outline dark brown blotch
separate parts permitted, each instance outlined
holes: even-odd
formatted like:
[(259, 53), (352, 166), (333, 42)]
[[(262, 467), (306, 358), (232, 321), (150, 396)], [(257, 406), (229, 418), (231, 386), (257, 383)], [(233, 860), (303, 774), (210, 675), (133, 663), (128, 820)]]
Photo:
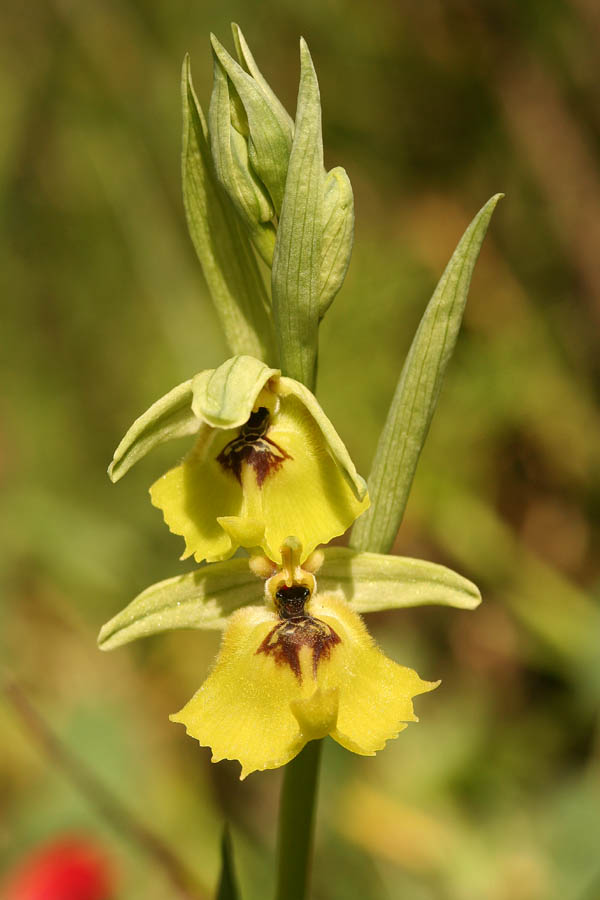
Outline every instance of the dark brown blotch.
[(256, 652), (271, 655), (276, 663), (280, 665), (288, 665), (301, 683), (302, 675), (300, 661), (300, 652), (304, 646), (312, 650), (313, 674), (316, 678), (318, 666), (321, 659), (328, 659), (334, 646), (341, 642), (336, 632), (327, 624), (308, 615), (301, 615), (287, 618), (275, 626), (267, 635)]
[(228, 443), (218, 455), (217, 460), (226, 471), (230, 471), (241, 484), (241, 476), (242, 464), (246, 463), (254, 468), (258, 485), (261, 486), (268, 475), (280, 468), (284, 460), (292, 458), (281, 447), (267, 437), (270, 421), (269, 411), (265, 407), (261, 407), (252, 413), (249, 419), (240, 429), (238, 436)]

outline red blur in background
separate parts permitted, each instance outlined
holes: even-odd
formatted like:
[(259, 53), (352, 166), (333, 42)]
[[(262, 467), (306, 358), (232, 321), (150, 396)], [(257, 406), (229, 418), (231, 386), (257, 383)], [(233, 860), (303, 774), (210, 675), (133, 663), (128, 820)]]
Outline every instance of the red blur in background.
[(115, 896), (113, 871), (104, 854), (93, 842), (81, 837), (64, 837), (37, 849), (20, 862), (0, 887), (0, 900), (112, 900)]

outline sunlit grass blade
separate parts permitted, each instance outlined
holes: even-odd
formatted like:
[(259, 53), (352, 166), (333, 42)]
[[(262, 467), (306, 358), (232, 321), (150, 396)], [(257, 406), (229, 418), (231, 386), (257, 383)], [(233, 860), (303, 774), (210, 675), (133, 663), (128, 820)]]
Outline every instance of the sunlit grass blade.
[(202, 629), (224, 629), (227, 617), (236, 609), (245, 605), (260, 601), (263, 592), (262, 584), (250, 571), (247, 559), (234, 559), (209, 565), (193, 572), (162, 581), (147, 588), (121, 611), (102, 627), (98, 639), (99, 647), (104, 650), (110, 650), (139, 638), (169, 630), (189, 628)]
[(480, 591), (472, 582), (444, 566), (420, 559), (357, 551), (342, 547), (329, 547), (324, 549), (324, 562), (318, 573), (318, 584), (321, 591), (342, 589), (351, 606), (359, 613), (364, 613), (426, 605), (442, 605), (465, 609), (475, 609), (481, 601)]
[(216, 900), (241, 900), (241, 895), (236, 877), (233, 853), (233, 845), (228, 824), (224, 826), (221, 844), (221, 869), (216, 897)]
[(478, 213), (465, 232), (443, 274), (422, 318), (403, 367), (378, 445), (368, 483), (372, 506), (356, 523), (351, 534), (351, 546), (357, 549), (386, 553), (391, 549), (402, 519), (418, 461), (436, 406), (446, 368), (453, 352), (461, 322), (474, 267), (493, 212), (502, 194), (492, 197)]
[(215, 177), (208, 142), (207, 127), (192, 84), (189, 60), (187, 56), (184, 61), (182, 74), (183, 128), (182, 172), (184, 201), (189, 230), (229, 346), (233, 353), (250, 355), (273, 362), (275, 358), (274, 342), (268, 295), (252, 248), (234, 209)]
[(320, 98), (318, 82), (307, 44), (302, 39), (300, 48), (301, 70), (295, 130), (273, 262), (272, 277), (273, 310), (276, 322), (282, 372), (313, 388), (317, 355), (322, 237), (323, 186), (324, 178)]

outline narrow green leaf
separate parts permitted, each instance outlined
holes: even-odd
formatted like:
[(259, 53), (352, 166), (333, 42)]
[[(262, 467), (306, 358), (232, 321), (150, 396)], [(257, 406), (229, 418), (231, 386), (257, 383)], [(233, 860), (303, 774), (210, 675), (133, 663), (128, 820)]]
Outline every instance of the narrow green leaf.
[(192, 408), (197, 416), (215, 428), (235, 428), (246, 422), (249, 418), (258, 396), (270, 378), (279, 375), (279, 370), (271, 369), (255, 358), (246, 356), (237, 356), (228, 360), (215, 370), (208, 370), (197, 375), (192, 381), (193, 399)]
[(247, 117), (249, 131), (248, 142), (250, 163), (269, 193), (278, 215), (281, 208), (287, 168), (292, 142), (292, 133), (288, 123), (281, 120), (279, 109), (272, 108), (270, 97), (265, 94), (260, 84), (239, 65), (227, 52), (215, 36), (211, 35), (213, 50), (233, 84), (241, 100)]
[(368, 483), (371, 506), (357, 521), (351, 534), (351, 547), (386, 553), (392, 546), (402, 519), (421, 450), (423, 446), (437, 402), (446, 368), (455, 346), (466, 302), (473, 269), (494, 210), (502, 194), (497, 194), (491, 198), (475, 217), (465, 232), (443, 274), (422, 318), (405, 362), (378, 445)]
[(199, 430), (201, 423), (192, 410), (192, 380), (188, 380), (173, 389), (157, 401), (133, 423), (118, 446), (108, 469), (109, 478), (115, 483), (136, 463), (156, 446), (169, 440), (194, 434)]
[(233, 559), (204, 566), (196, 571), (162, 581), (149, 587), (140, 594), (126, 607), (102, 627), (97, 641), (101, 649), (110, 650), (139, 638), (170, 630), (190, 628), (203, 629), (224, 629), (227, 618), (235, 609), (261, 600), (263, 593), (263, 584), (250, 572), (247, 559)]
[(216, 176), (235, 207), (255, 246), (267, 264), (271, 265), (275, 241), (275, 229), (272, 221), (274, 210), (269, 197), (249, 164), (246, 139), (232, 125), (232, 109), (237, 108), (229, 93), (235, 92), (220, 61), (213, 50), (214, 66), (213, 88), (209, 108), (209, 130), (212, 155)]
[(256, 82), (265, 96), (272, 112), (279, 120), (282, 131), (288, 134), (290, 148), (294, 129), (294, 122), (262, 74), (257, 65), (240, 28), (236, 23), (232, 23), (231, 28), (239, 62), (242, 67)]
[(319, 592), (340, 589), (356, 611), (362, 613), (427, 605), (442, 605), (465, 609), (475, 609), (482, 600), (478, 588), (470, 581), (444, 566), (423, 560), (375, 553), (367, 553), (341, 547), (329, 547), (324, 549), (324, 562), (317, 575)]
[(300, 47), (301, 69), (295, 132), (290, 159), (272, 269), (272, 296), (282, 371), (311, 388), (314, 384), (317, 354), (322, 237), (323, 207), (323, 184), (324, 178), (320, 99), (317, 78), (307, 45), (302, 39)]
[(230, 201), (215, 177), (208, 144), (206, 123), (192, 84), (189, 61), (186, 55), (182, 70), (183, 130), (183, 147), (182, 162), (183, 192), (189, 230), (228, 343), (233, 353), (246, 354), (271, 361), (275, 358), (274, 341), (268, 295), (252, 247), (244, 234), (243, 227)]
[(226, 823), (223, 830), (221, 846), (221, 869), (217, 891), (216, 900), (240, 900), (241, 896), (236, 876), (233, 853), (233, 845), (229, 827)]
[(336, 167), (326, 175), (324, 187), (322, 253), (320, 279), (319, 318), (323, 317), (341, 287), (348, 268), (352, 251), (354, 232), (354, 204), (352, 188), (347, 174), (342, 167)]

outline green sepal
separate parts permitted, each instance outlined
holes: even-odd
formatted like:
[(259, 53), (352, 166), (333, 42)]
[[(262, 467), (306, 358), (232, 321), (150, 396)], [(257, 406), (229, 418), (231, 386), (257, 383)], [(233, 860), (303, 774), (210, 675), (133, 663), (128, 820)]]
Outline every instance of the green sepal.
[(249, 161), (269, 194), (278, 215), (282, 204), (285, 181), (292, 141), (292, 132), (288, 123), (282, 122), (280, 111), (272, 107), (269, 95), (265, 93), (261, 85), (238, 64), (227, 52), (215, 36), (211, 34), (211, 44), (216, 55), (238, 93), (246, 114), (249, 132), (248, 141)]
[(386, 553), (392, 546), (401, 522), (418, 461), (437, 402), (446, 368), (454, 349), (463, 314), (473, 270), (493, 212), (503, 194), (495, 194), (475, 217), (465, 232), (443, 274), (421, 320), (402, 370), (383, 430), (380, 437), (368, 482), (371, 506), (357, 521), (353, 528), (350, 543), (353, 548)]
[[(239, 109), (240, 99), (217, 56), (213, 51), (214, 67), (213, 87), (209, 109), (209, 132), (212, 155), (216, 176), (239, 214), (256, 248), (266, 263), (271, 265), (275, 241), (275, 228), (271, 221), (274, 215), (274, 209), (264, 187), (249, 165), (247, 143), (245, 137), (234, 126), (231, 115)], [(235, 117), (235, 123), (240, 127), (240, 115)]]
[(336, 167), (327, 174), (324, 185), (322, 251), (319, 296), (319, 318), (323, 317), (342, 285), (350, 262), (354, 235), (354, 202), (351, 184), (346, 171), (341, 167)]
[(423, 560), (397, 556), (362, 552), (342, 547), (328, 547), (323, 549), (324, 561), (317, 575), (319, 592), (341, 589), (353, 608), (360, 613), (365, 613), (427, 605), (441, 605), (472, 610), (480, 604), (481, 596), (477, 587), (470, 581), (444, 566)]
[(228, 360), (216, 369), (203, 371), (192, 379), (193, 400), (191, 406), (196, 416), (215, 428), (235, 428), (245, 423), (249, 418), (258, 396), (271, 377), (279, 376), (279, 370), (271, 369), (259, 360), (248, 356), (237, 356)]
[(264, 77), (258, 67), (241, 30), (235, 22), (231, 24), (233, 37), (240, 66), (253, 78), (262, 91), (269, 104), (272, 113), (278, 120), (282, 131), (289, 135), (290, 148), (293, 136), (294, 126), (293, 120)]
[(323, 209), (323, 187), (324, 177), (320, 98), (317, 78), (307, 44), (300, 40), (301, 71), (294, 138), (290, 158), (272, 268), (272, 300), (279, 345), (281, 367), (283, 372), (312, 388), (315, 381), (318, 335)]
[(264, 363), (253, 357), (243, 355), (230, 358), (218, 368), (202, 371), (189, 380), (177, 386), (157, 401), (132, 424), (115, 451), (108, 473), (112, 481), (116, 482), (136, 463), (157, 445), (176, 438), (197, 434), (204, 425), (223, 429), (239, 427), (248, 420), (258, 396), (269, 380), (280, 375), (279, 370), (270, 368)]
[(332, 457), (336, 461), (358, 500), (362, 502), (367, 492), (367, 483), (358, 473), (345, 445), (313, 394), (303, 383), (283, 376), (278, 379), (277, 393), (283, 396), (291, 394), (297, 397), (306, 408), (316, 422), (322, 433)]
[(164, 442), (196, 433), (200, 427), (201, 423), (191, 409), (193, 396), (192, 379), (177, 386), (157, 401), (133, 423), (117, 447), (107, 473), (112, 481), (116, 483), (136, 463), (156, 446)]
[(269, 297), (252, 248), (229, 198), (216, 179), (208, 142), (207, 126), (192, 84), (189, 59), (185, 56), (182, 73), (183, 128), (182, 172), (184, 201), (189, 231), (204, 273), (205, 278), (229, 346), (234, 353), (245, 354), (268, 360), (275, 359), (273, 326), (271, 321)]
[(241, 896), (236, 875), (234, 862), (233, 847), (230, 830), (227, 822), (224, 826), (221, 843), (221, 868), (216, 896), (216, 900), (241, 900)]
[(209, 564), (193, 572), (162, 581), (147, 588), (121, 611), (102, 627), (98, 639), (99, 647), (104, 650), (110, 650), (139, 638), (170, 630), (191, 628), (212, 630), (224, 628), (229, 615), (239, 607), (260, 601), (263, 594), (263, 583), (250, 571), (247, 559), (240, 558)]

